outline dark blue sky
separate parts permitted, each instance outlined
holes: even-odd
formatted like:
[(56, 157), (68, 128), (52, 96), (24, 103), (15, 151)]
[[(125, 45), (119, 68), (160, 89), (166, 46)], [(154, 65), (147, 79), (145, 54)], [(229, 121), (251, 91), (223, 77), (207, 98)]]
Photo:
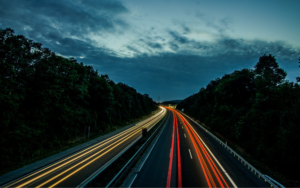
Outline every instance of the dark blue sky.
[(298, 59), (300, 55), (300, 26), (299, 22), (300, 14), (299, 8), (300, 4), (299, 0), (278, 1), (274, 0), (254, 1), (202, 1), (192, 0), (186, 1), (178, 0), (154, 0), (150, 1), (132, 0), (121, 1), (103, 0), (96, 1), (90, 0), (0, 0), (0, 24), (1, 28), (9, 27), (15, 30), (16, 34), (21, 34), (38, 42), (65, 57), (74, 57), (80, 62), (91, 65), (102, 74), (108, 74), (110, 78), (116, 82), (123, 82), (135, 88), (141, 93), (147, 93), (156, 101), (160, 95), (160, 101), (178, 99), (183, 99), (194, 93), (198, 92), (201, 87), (205, 87), (211, 80), (242, 68), (253, 68), (261, 55), (270, 53), (275, 56), (280, 66), (286, 70), (288, 74), (287, 79), (294, 82), (296, 76), (300, 76), (300, 70), (298, 66)]

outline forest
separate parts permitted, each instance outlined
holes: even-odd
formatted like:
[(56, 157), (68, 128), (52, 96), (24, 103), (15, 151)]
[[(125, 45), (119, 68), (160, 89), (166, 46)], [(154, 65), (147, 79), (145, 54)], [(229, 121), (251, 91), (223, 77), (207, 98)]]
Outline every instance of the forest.
[(21, 35), (15, 35), (13, 30), (9, 28), (0, 30), (0, 124), (1, 128), (0, 135), (0, 141), (1, 145), (0, 150), (0, 168), (2, 173), (10, 167), (46, 153), (52, 150), (63, 147), (76, 137), (83, 137), (84, 126), (90, 126), (91, 132), (98, 134), (105, 133), (110, 130), (115, 130), (115, 126), (121, 126), (149, 114), (158, 108), (148, 94), (143, 95), (137, 92), (134, 88), (122, 83), (115, 83), (106, 75), (101, 74), (91, 66), (87, 66), (82, 63), (78, 63), (76, 59), (72, 58), (67, 59), (57, 55), (47, 48), (43, 48), (41, 44), (28, 39)]
[[(247, 69), (237, 70), (230, 74), (226, 74), (221, 78), (217, 78), (209, 83), (205, 88), (201, 88), (199, 92), (185, 99), (177, 105), (177, 109), (182, 110), (187, 114), (195, 118), (213, 130), (221, 134), (227, 139), (236, 143), (256, 159), (279, 172), (289, 179), (298, 181), (299, 186), (299, 173), (295, 173), (295, 169), (300, 167), (299, 163), (300, 155), (298, 151), (300, 140), (300, 88), (298, 83), (289, 82), (285, 78), (287, 74), (278, 64), (274, 56), (270, 55), (263, 55), (259, 60), (253, 69)], [(297, 76), (297, 82), (299, 82), (300, 78)]]

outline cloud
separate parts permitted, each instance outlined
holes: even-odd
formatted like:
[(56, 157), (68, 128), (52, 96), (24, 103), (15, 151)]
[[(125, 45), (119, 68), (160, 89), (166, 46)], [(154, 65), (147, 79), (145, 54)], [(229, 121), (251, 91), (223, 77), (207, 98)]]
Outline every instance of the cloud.
[[(81, 51), (84, 53), (88, 51), (87, 47), (100, 50), (99, 43), (93, 36), (101, 37), (105, 37), (105, 35), (116, 34), (120, 35), (124, 29), (128, 29), (130, 26), (122, 17), (123, 15), (128, 13), (129, 11), (121, 2), (117, 1), (101, 0), (102, 1), (80, 0), (48, 1), (30, 0), (23, 1), (18, 0), (12, 0), (8, 1), (0, 1), (0, 17), (4, 27), (10, 27), (14, 29), (17, 34), (22, 34), (36, 41), (43, 43), (46, 47), (50, 47), (55, 51), (59, 51), (60, 53), (77, 54)], [(64, 44), (64, 48), (60, 47)]]
[(233, 23), (234, 22), (232, 18), (228, 16), (223, 18), (219, 20), (217, 20), (214, 18), (200, 12), (196, 12), (196, 17), (200, 19), (199, 20), (203, 22), (206, 26), (207, 27), (211, 28), (215, 30), (220, 34), (225, 34), (229, 31), (233, 31), (232, 27), (231, 27)]
[(169, 34), (173, 37), (174, 41), (178, 42), (176, 43), (184, 44), (188, 42), (188, 39), (185, 37), (174, 31), (170, 31)]
[(0, 15), (2, 26), (14, 29), (17, 34), (21, 34), (43, 44), (57, 53), (67, 57), (72, 56), (86, 64), (91, 64), (103, 74), (107, 74), (116, 82), (123, 82), (135, 88), (140, 92), (149, 94), (155, 98), (159, 95), (182, 99), (197, 91), (208, 84), (210, 80), (220, 77), (237, 69), (248, 68), (253, 68), (261, 55), (268, 54), (275, 55), (280, 65), (293, 64), (297, 65), (300, 49), (281, 41), (248, 40), (241, 38), (233, 38), (226, 35), (227, 30), (231, 30), (233, 20), (228, 17), (218, 20), (210, 18), (203, 14), (197, 12), (197, 17), (207, 26), (218, 32), (218, 35), (210, 33), (215, 37), (209, 41), (204, 41), (197, 38), (197, 30), (186, 23), (178, 22), (175, 28), (169, 28), (149, 27), (149, 32), (138, 34), (126, 43), (119, 50), (112, 50), (100, 41), (110, 35), (112, 39), (123, 39), (122, 33), (134, 28), (127, 19), (126, 15), (131, 12), (119, 1), (110, 1), (106, 0), (98, 1), (75, 0), (53, 1), (26, 0), (10, 0), (8, 1), (0, 1)]
[(89, 8), (93, 11), (102, 11), (118, 13), (128, 13), (129, 11), (121, 2), (115, 1), (108, 1), (110, 0), (102, 1), (104, 0), (95, 2), (94, 0), (81, 0), (77, 3), (83, 5)]
[(141, 52), (139, 50), (131, 46), (126, 46), (128, 50), (132, 51), (139, 54)]
[(182, 34), (187, 34), (191, 33), (191, 31), (189, 27), (185, 26), (183, 26), (184, 33)]
[(152, 48), (158, 49), (162, 49), (162, 48), (161, 44), (152, 42), (147, 42), (146, 44)]

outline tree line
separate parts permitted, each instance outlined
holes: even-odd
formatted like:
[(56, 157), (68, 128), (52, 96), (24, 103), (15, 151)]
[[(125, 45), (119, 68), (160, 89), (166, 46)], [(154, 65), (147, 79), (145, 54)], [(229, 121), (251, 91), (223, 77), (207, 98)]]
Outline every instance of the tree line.
[(98, 70), (94, 70), (93, 67), (84, 65), (73, 58), (67, 59), (57, 55), (47, 48), (43, 48), (42, 44), (34, 42), (21, 35), (15, 35), (13, 30), (9, 28), (0, 30), (0, 124), (1, 128), (0, 133), (0, 140), (1, 144), (0, 151), (0, 169), (5, 169), (12, 165), (43, 154), (60, 147), (64, 146), (68, 141), (73, 139), (78, 136), (83, 136), (84, 126), (90, 126), (92, 131), (97, 134), (101, 134), (113, 129), (118, 125), (124, 125), (150, 113), (158, 108), (151, 98), (146, 94), (142, 95), (133, 88), (123, 83), (115, 83), (106, 75), (99, 74)]
[[(228, 139), (238, 144), (242, 147), (255, 158), (281, 172), (292, 179), (298, 180), (298, 174), (291, 170), (300, 168), (299, 162), (300, 154), (298, 151), (300, 140), (300, 88), (298, 83), (288, 82), (285, 78), (287, 74), (278, 64), (274, 56), (270, 55), (263, 55), (259, 60), (253, 69), (247, 69), (237, 70), (230, 74), (226, 74), (221, 78), (217, 78), (209, 83), (205, 88), (201, 88), (199, 92), (185, 99), (176, 107), (200, 121), (213, 130), (218, 132)], [(296, 81), (300, 81), (299, 76)]]

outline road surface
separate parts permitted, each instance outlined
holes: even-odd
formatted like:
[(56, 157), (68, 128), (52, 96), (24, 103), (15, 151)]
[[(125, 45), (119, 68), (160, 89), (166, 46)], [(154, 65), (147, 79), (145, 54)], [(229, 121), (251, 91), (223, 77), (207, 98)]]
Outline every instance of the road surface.
[(168, 110), (172, 111), (172, 117), (168, 120), (165, 128), (159, 138), (154, 148), (141, 169), (131, 184), (131, 187), (271, 187), (260, 178), (248, 169), (214, 139), (196, 124), (184, 115), (175, 110), (168, 108)]

